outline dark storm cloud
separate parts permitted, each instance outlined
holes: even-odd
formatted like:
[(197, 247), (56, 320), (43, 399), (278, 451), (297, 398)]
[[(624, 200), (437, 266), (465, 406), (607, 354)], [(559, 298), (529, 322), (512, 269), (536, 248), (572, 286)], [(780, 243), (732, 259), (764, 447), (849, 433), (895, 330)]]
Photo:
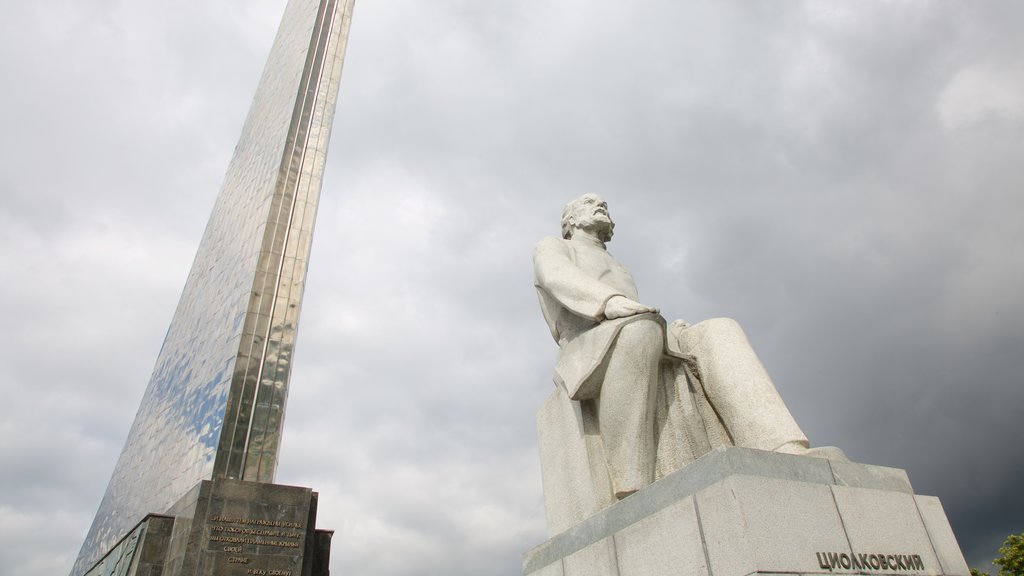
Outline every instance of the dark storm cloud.
[[(1023, 388), (1016, 361), (1024, 347), (1024, 244), (1020, 154), (1024, 140), (1024, 44), (1016, 30), (1024, 9), (1012, 2), (788, 2), (487, 3), (455, 1), (357, 3), (313, 252), (278, 481), (312, 486), (321, 493), (320, 523), (338, 530), (333, 570), (371, 574), (519, 574), (518, 554), (545, 539), (533, 415), (549, 391), (554, 350), (533, 293), (530, 253), (539, 237), (556, 233), (562, 203), (586, 191), (605, 195), (618, 226), (610, 250), (632, 268), (644, 300), (690, 322), (725, 314), (741, 321), (812, 443), (840, 445), (857, 461), (906, 468), (917, 492), (941, 497), (970, 565), (982, 566), (1005, 534), (1023, 531), (1020, 491)], [(61, 573), (76, 554), (139, 399), (271, 42), (282, 2), (74, 3), (11, 7), (1, 26), (0, 70), (5, 74), (0, 199), (6, 302), (15, 302), (3, 343), (8, 408), (0, 454), (6, 471), (0, 508), (1, 559), (22, 575)], [(31, 535), (60, 525), (46, 540)]]

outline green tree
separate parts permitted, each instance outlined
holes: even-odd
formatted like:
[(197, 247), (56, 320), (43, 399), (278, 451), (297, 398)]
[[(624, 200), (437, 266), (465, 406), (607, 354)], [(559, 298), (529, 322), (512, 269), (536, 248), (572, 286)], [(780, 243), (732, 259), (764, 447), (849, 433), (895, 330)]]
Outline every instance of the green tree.
[(975, 568), (970, 568), (970, 576), (989, 576), (989, 574), (985, 572), (981, 572), (981, 571)]
[(999, 567), (999, 576), (1024, 576), (1024, 533), (1019, 534), (1012, 534), (1008, 536), (999, 550), (1001, 556), (993, 560), (993, 564)]

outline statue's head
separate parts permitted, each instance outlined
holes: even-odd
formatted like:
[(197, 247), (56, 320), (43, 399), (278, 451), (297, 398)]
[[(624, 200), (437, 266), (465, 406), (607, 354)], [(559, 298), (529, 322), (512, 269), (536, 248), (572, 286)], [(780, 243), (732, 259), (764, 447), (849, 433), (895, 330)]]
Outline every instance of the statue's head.
[(563, 211), (561, 222), (562, 237), (570, 240), (577, 229), (584, 229), (592, 231), (601, 241), (606, 242), (610, 241), (613, 235), (614, 224), (609, 215), (607, 203), (599, 196), (592, 193), (588, 193), (567, 203)]

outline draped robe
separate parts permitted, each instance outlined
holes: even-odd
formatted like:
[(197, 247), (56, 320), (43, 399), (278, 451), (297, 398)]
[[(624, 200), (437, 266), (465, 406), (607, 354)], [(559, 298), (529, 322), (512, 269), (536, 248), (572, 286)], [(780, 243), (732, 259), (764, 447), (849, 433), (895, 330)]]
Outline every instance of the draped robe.
[(603, 243), (581, 235), (574, 239), (544, 238), (534, 251), (535, 283), (542, 312), (554, 340), (559, 344), (553, 381), (573, 400), (594, 404), (612, 491), (618, 496), (630, 493), (723, 443), (773, 451), (787, 445), (807, 447), (807, 440), (786, 407), (738, 324), (728, 319), (712, 319), (690, 327), (678, 323), (668, 328), (660, 315), (648, 313), (610, 320), (603, 317), (606, 304), (614, 295), (640, 301), (632, 274), (607, 252)]

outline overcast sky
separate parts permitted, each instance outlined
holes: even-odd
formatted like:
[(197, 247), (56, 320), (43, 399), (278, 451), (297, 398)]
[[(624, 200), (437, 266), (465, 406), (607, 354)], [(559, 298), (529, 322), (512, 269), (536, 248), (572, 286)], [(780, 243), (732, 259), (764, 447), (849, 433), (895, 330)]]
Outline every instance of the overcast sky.
[[(1018, 2), (830, 1), (357, 0), (308, 279), (278, 481), (320, 491), (320, 526), (336, 529), (331, 571), (372, 576), (512, 576), (520, 573), (520, 554), (546, 538), (533, 415), (550, 390), (555, 348), (536, 304), (530, 256), (537, 240), (556, 233), (562, 205), (585, 191), (604, 195), (618, 226), (609, 250), (633, 271), (644, 303), (659, 306), (670, 320), (732, 316), (741, 322), (812, 444), (838, 444), (854, 461), (906, 468), (917, 493), (940, 496), (970, 566), (987, 564), (1006, 534), (1024, 531), (1024, 375), (1024, 34), (1024, 4)], [(18, 576), (66, 575), (84, 539), (142, 396), (274, 36), (285, 0), (54, 0), (43, 2), (0, 3), (0, 299), (8, 310), (0, 341), (0, 566)]]

